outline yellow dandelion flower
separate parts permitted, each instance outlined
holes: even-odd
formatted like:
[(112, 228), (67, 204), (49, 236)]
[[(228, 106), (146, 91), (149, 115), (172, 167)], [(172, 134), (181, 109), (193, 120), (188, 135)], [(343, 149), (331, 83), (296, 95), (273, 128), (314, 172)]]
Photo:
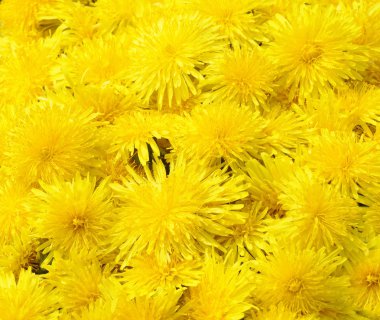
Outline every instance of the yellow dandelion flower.
[(118, 84), (126, 77), (129, 61), (126, 48), (129, 41), (127, 35), (123, 34), (121, 35), (108, 35), (103, 37), (99, 37), (95, 39), (83, 39), (81, 44), (67, 49), (64, 54), (60, 59), (60, 63), (62, 71), (62, 75), (67, 83), (71, 86), (91, 84), (106, 85), (109, 83), (114, 84)]
[(378, 245), (369, 250), (368, 255), (357, 255), (356, 259), (348, 266), (351, 285), (351, 300), (354, 305), (361, 310), (372, 315), (371, 320), (380, 317), (380, 250)]
[(122, 185), (113, 184), (114, 190), (122, 202), (120, 210), (112, 232), (114, 236), (114, 244), (120, 247), (119, 259), (124, 260), (122, 267), (126, 266), (131, 258), (145, 251), (148, 254), (154, 254), (161, 265), (177, 257), (191, 260), (206, 248), (212, 246), (224, 250), (214, 238), (215, 235), (224, 236), (232, 232), (228, 227), (245, 222), (246, 214), (240, 211), (242, 204), (233, 203), (247, 196), (246, 190), (247, 186), (241, 176), (231, 176), (223, 170), (206, 167), (199, 163), (185, 160), (180, 156), (175, 162), (171, 163), (169, 176), (166, 172), (166, 168), (162, 162), (153, 164), (153, 173), (146, 169), (147, 178), (141, 177), (135, 174), (125, 179)]
[(259, 42), (267, 40), (263, 35), (260, 29), (260, 25), (258, 22), (258, 18), (255, 10), (257, 6), (257, 1), (251, 0), (191, 0), (190, 3), (191, 8), (200, 12), (207, 17), (211, 17), (215, 25), (217, 25), (220, 29), (221, 34), (225, 35), (231, 43), (246, 43), (255, 45)]
[[(157, 144), (157, 139), (166, 138), (169, 134), (171, 116), (152, 111), (137, 111), (135, 112), (127, 113), (119, 117), (115, 121), (114, 126), (110, 128), (109, 133), (111, 141), (111, 145), (108, 152), (112, 154), (115, 153), (117, 158), (126, 158), (127, 159), (132, 156), (137, 152), (138, 158), (141, 163), (144, 167), (151, 158), (160, 156), (160, 150)], [(152, 154), (150, 156), (150, 149)]]
[(171, 290), (167, 291), (159, 291), (153, 296), (148, 296), (138, 297), (131, 300), (126, 297), (121, 297), (118, 302), (116, 308), (113, 320), (127, 320), (131, 319), (146, 320), (172, 320), (183, 319), (183, 315), (179, 310), (179, 300), (182, 294), (182, 290)]
[(252, 312), (252, 317), (249, 319), (272, 320), (299, 320), (301, 319), (296, 312), (291, 311), (285, 308), (283, 304), (280, 303), (278, 306), (272, 305), (270, 307), (260, 311), (256, 313)]
[(252, 289), (252, 285), (250, 281), (251, 272), (247, 266), (239, 261), (232, 263), (228, 257), (222, 262), (220, 257), (207, 255), (205, 259), (203, 271), (204, 273), (198, 286), (189, 288), (189, 300), (184, 308), (187, 312), (188, 318), (194, 320), (221, 320), (225, 319), (238, 320), (244, 318), (244, 312), (248, 311), (253, 306), (248, 302), (248, 298)]
[(8, 104), (2, 105), (0, 102), (0, 168), (2, 167), (4, 170), (4, 160), (6, 159), (5, 154), (8, 148), (9, 144), (9, 132), (15, 127), (16, 127), (23, 113), (23, 106), (18, 105)]
[(26, 270), (21, 270), (17, 281), (12, 273), (0, 273), (0, 320), (57, 320), (58, 318), (59, 297), (53, 288), (45, 284), (40, 277), (32, 273), (30, 269)]
[(83, 5), (80, 1), (62, 0), (55, 0), (51, 5), (41, 9), (38, 14), (39, 20), (51, 20), (60, 22), (56, 32), (61, 35), (61, 44), (64, 46), (69, 46), (80, 43), (85, 39), (90, 39), (99, 35), (99, 25), (98, 21), (99, 19), (93, 6)]
[[(198, 86), (197, 89), (197, 93), (193, 95), (186, 100), (182, 101), (178, 104), (170, 106), (168, 102), (164, 101), (162, 106), (160, 112), (168, 114), (175, 114), (182, 115), (186, 112), (189, 112), (196, 107), (201, 105), (203, 103), (203, 99), (201, 96), (201, 90)], [(150, 102), (149, 106), (149, 109), (157, 110), (157, 101), (156, 97), (153, 97)]]
[(99, 171), (98, 175), (103, 178), (108, 178), (112, 182), (121, 182), (124, 176), (128, 175), (127, 165), (132, 166), (135, 171), (139, 171), (144, 172), (143, 166), (135, 163), (133, 156), (126, 163), (125, 159), (116, 159), (115, 155), (109, 154), (105, 154), (105, 160), (100, 169), (99, 167)]
[(31, 112), (24, 116), (19, 124), (9, 134), (9, 146), (6, 152), (6, 164), (10, 169), (13, 175), (31, 182), (36, 182), (40, 179), (51, 182), (54, 177), (70, 178), (78, 171), (85, 173), (92, 168), (98, 165), (98, 161), (96, 158), (96, 131), (97, 123), (92, 120), (97, 116), (90, 111), (76, 110), (72, 107), (63, 107), (56, 105), (52, 105), (48, 100), (43, 104), (31, 109)]
[(380, 40), (378, 36), (378, 32), (380, 32), (380, 6), (377, 0), (354, 0), (352, 5), (347, 8), (353, 16), (356, 24), (360, 25), (361, 31), (360, 35), (356, 40), (355, 38), (355, 43), (367, 46), (371, 53), (372, 57), (376, 59), (380, 59), (380, 52), (377, 50), (380, 49)]
[(99, 19), (100, 32), (114, 32), (121, 29), (125, 28), (134, 23), (139, 19), (147, 19), (153, 8), (150, 8), (154, 5), (154, 1), (158, 7), (158, 1), (148, 0), (132, 1), (134, 0), (98, 0), (95, 4), (97, 11), (97, 15)]
[(173, 137), (171, 141), (175, 152), (183, 152), (187, 154), (189, 158), (194, 157), (212, 162), (216, 162), (222, 159), (230, 163), (237, 160), (248, 160), (257, 155), (260, 151), (259, 147), (262, 142), (264, 122), (258, 111), (254, 112), (249, 106), (240, 106), (236, 104), (224, 103), (199, 107), (192, 110), (191, 114), (185, 114), (184, 118), (176, 124), (176, 128), (173, 132)]
[(0, 245), (0, 249), (2, 253), (0, 257), (0, 269), (5, 272), (12, 272), (17, 278), (22, 269), (26, 269), (31, 268), (34, 273), (41, 272), (40, 263), (41, 256), (37, 249), (40, 242), (32, 236), (31, 231), (27, 230), (19, 234), (15, 234), (10, 241), (2, 245)]
[(295, 169), (292, 161), (289, 157), (281, 156), (274, 158), (263, 152), (258, 160), (253, 159), (238, 167), (233, 167), (235, 171), (244, 174), (246, 179), (249, 183), (249, 200), (261, 203), (271, 216), (283, 216), (284, 212), (278, 198), (281, 192), (281, 190), (278, 185), (282, 180), (287, 178)]
[(16, 235), (25, 230), (28, 230), (32, 224), (31, 218), (25, 206), (30, 198), (30, 188), (26, 185), (24, 183), (12, 180), (8, 180), (0, 185), (0, 243), (5, 243), (10, 240)]
[(309, 171), (310, 170), (298, 170), (290, 177), (282, 182), (281, 193), (278, 197), (283, 209), (286, 210), (286, 217), (280, 220), (273, 221), (274, 227), (282, 234), (288, 234), (289, 240), (301, 243), (305, 247), (326, 248), (331, 251), (335, 246), (340, 246), (350, 250), (363, 248), (363, 244), (354, 231), (360, 224), (361, 212), (355, 201), (348, 197), (343, 195), (330, 185), (323, 182)]
[(360, 33), (360, 29), (355, 25), (354, 20), (332, 6), (324, 7), (314, 5), (310, 6), (294, 7), (297, 9), (285, 16), (277, 15), (270, 23), (271, 30), (274, 40), (271, 46), (271, 55), (279, 71), (281, 85), (289, 91), (289, 99), (293, 100), (296, 96), (302, 104), (305, 98), (316, 97), (332, 88), (344, 87), (345, 79), (362, 79), (360, 72), (365, 70), (367, 66), (367, 59), (363, 53), (364, 49), (353, 43)]
[(74, 89), (74, 98), (76, 103), (85, 110), (91, 107), (98, 115), (97, 119), (101, 121), (107, 121), (111, 123), (125, 112), (135, 110), (138, 104), (137, 101), (133, 96), (127, 94), (120, 88), (109, 83), (103, 83), (105, 84), (84, 85), (76, 86)]
[(0, 167), (3, 166), (4, 157), (4, 153), (7, 147), (7, 134), (15, 124), (18, 121), (14, 118), (18, 117), (16, 116), (9, 115), (8, 110), (9, 108), (4, 107), (0, 105), (0, 157)]
[(345, 132), (350, 135), (353, 129), (353, 123), (350, 122), (350, 118), (346, 116), (345, 110), (340, 109), (343, 106), (337, 103), (338, 99), (336, 94), (332, 90), (329, 94), (325, 94), (317, 99), (309, 99), (306, 105), (302, 111), (309, 120), (310, 128), (314, 129), (316, 133), (321, 134), (322, 131), (338, 131)]
[[(370, 68), (367, 69), (365, 74), (366, 82), (370, 83), (378, 87), (380, 86), (380, 60), (379, 58), (379, 62), (375, 63), (372, 64)], [(379, 51), (380, 53), (380, 48)]]
[(78, 255), (71, 257), (68, 261), (57, 256), (53, 263), (45, 268), (50, 272), (45, 275), (46, 282), (55, 287), (61, 299), (61, 307), (66, 311), (74, 313), (79, 313), (89, 307), (90, 305), (98, 300), (104, 300), (107, 296), (107, 292), (109, 292), (113, 286), (117, 288), (118, 283), (109, 277), (108, 272), (103, 271), (99, 262), (90, 256)]
[(311, 147), (305, 157), (305, 161), (312, 169), (323, 177), (328, 182), (346, 194), (350, 195), (357, 196), (360, 187), (364, 187), (379, 181), (380, 171), (380, 156), (376, 141), (363, 141), (355, 136), (355, 134), (348, 134), (344, 132), (333, 132), (323, 131), (320, 136), (313, 137), (311, 143)]
[(352, 128), (354, 128), (359, 125), (364, 126), (369, 125), (378, 125), (380, 118), (380, 89), (374, 86), (370, 86), (365, 84), (358, 84), (352, 88), (340, 92), (339, 94), (332, 98), (331, 103), (337, 105), (342, 115), (342, 120), (351, 124)]
[(10, 36), (22, 41), (39, 38), (40, 34), (38, 28), (38, 12), (45, 6), (56, 1), (57, 0), (31, 0), (27, 1), (19, 0), (3, 0), (0, 4), (0, 20), (1, 22), (0, 31), (2, 35)]
[(148, 104), (151, 98), (156, 98), (158, 109), (162, 108), (165, 101), (170, 107), (179, 104), (197, 93), (198, 82), (204, 78), (201, 72), (205, 65), (210, 62), (214, 54), (222, 49), (217, 28), (209, 19), (202, 17), (196, 13), (184, 13), (166, 16), (150, 23), (141, 24), (137, 29), (129, 51), (131, 62), (129, 73), (129, 77), (132, 83), (131, 87), (141, 98), (143, 102)]
[(380, 119), (380, 111), (379, 107), (380, 99), (380, 91), (377, 87), (363, 83), (355, 83), (352, 87), (340, 90), (336, 93), (332, 91), (319, 99), (310, 99), (304, 111), (314, 127), (320, 131), (327, 129), (331, 131), (343, 131), (350, 135), (353, 130), (359, 134), (363, 133), (370, 137), (374, 136), (371, 127), (376, 126)]
[(273, 304), (283, 303), (286, 308), (294, 312), (302, 314), (310, 314), (317, 313), (324, 309), (340, 309), (342, 305), (346, 305), (347, 295), (349, 285), (348, 278), (344, 276), (334, 276), (335, 270), (344, 263), (345, 258), (339, 256), (337, 251), (327, 254), (324, 247), (317, 251), (310, 249), (300, 249), (294, 244), (287, 243), (286, 247), (280, 244), (276, 246), (273, 254), (266, 257), (262, 257), (257, 260), (257, 271), (259, 272), (256, 276), (255, 294), (260, 301), (263, 307), (268, 307)]
[(61, 320), (116, 320), (114, 313), (114, 308), (111, 301), (105, 301), (99, 299), (92, 303), (87, 307), (89, 308), (85, 308), (79, 312), (68, 312), (59, 318)]
[(127, 269), (121, 274), (122, 280), (126, 282), (124, 286), (133, 297), (136, 296), (152, 295), (159, 290), (167, 290), (185, 287), (192, 287), (197, 285), (201, 276), (201, 264), (199, 260), (182, 261), (178, 259), (174, 259), (170, 262), (160, 263), (158, 259), (153, 255), (143, 255), (133, 258), (129, 264)]
[(293, 110), (284, 110), (282, 106), (277, 104), (275, 105), (271, 105), (268, 111), (263, 113), (264, 123), (263, 134), (265, 138), (262, 143), (261, 149), (265, 152), (271, 155), (285, 154), (294, 157), (299, 147), (308, 143), (313, 131), (309, 126), (308, 119), (305, 115), (299, 113), (296, 106), (293, 106)]
[(365, 205), (364, 225), (366, 233), (371, 237), (375, 235), (380, 235), (380, 193), (378, 187), (374, 186), (375, 187), (366, 188), (364, 191), (363, 189), (362, 196), (358, 198), (360, 203)]
[(108, 231), (110, 227), (113, 216), (113, 208), (110, 198), (110, 191), (108, 187), (108, 181), (104, 180), (98, 183), (96, 178), (88, 176), (84, 179), (77, 175), (72, 180), (68, 182), (56, 179), (51, 185), (41, 182), (41, 189), (33, 189), (36, 199), (31, 205), (31, 210), (36, 214), (36, 232), (40, 238), (48, 239), (40, 246), (44, 249), (44, 253), (50, 252), (51, 256), (56, 249), (63, 255), (72, 254), (83, 249), (88, 249), (95, 248), (100, 251), (104, 249)]
[(228, 102), (238, 104), (254, 105), (255, 106), (263, 105), (268, 95), (273, 93), (275, 74), (274, 66), (268, 58), (265, 50), (259, 48), (249, 48), (245, 46), (241, 48), (237, 45), (232, 50), (226, 50), (224, 54), (221, 54), (211, 61), (208, 67), (204, 69), (205, 80), (201, 82), (201, 86), (207, 90), (204, 94), (204, 103), (216, 102), (219, 103)]
[(53, 87), (56, 70), (56, 58), (60, 49), (58, 45), (57, 39), (49, 38), (51, 39), (44, 39), (28, 42), (10, 42), (1, 46), (0, 51), (1, 60), (0, 61), (0, 104), (11, 104), (23, 106), (28, 103), (35, 100), (38, 96), (44, 94), (44, 89)]
[[(263, 31), (265, 35), (269, 38), (271, 38), (271, 34), (270, 30), (267, 30), (266, 26), (266, 22), (272, 19), (278, 14), (285, 16), (291, 12), (291, 8), (298, 8), (305, 5), (309, 5), (311, 2), (311, 0), (306, 3), (304, 0), (265, 0), (258, 2), (256, 2), (256, 6), (255, 10), (258, 17), (258, 22), (264, 26)], [(323, 1), (330, 1), (328, 0), (318, 0), (322, 4)]]
[(226, 238), (221, 240), (222, 245), (233, 252), (236, 252), (238, 257), (249, 257), (248, 255), (255, 257), (264, 253), (265, 252), (270, 252), (270, 246), (267, 240), (266, 234), (267, 230), (266, 226), (268, 217), (268, 208), (264, 208), (260, 202), (243, 201), (245, 205), (243, 210), (249, 214), (245, 223), (231, 227), (233, 234)]

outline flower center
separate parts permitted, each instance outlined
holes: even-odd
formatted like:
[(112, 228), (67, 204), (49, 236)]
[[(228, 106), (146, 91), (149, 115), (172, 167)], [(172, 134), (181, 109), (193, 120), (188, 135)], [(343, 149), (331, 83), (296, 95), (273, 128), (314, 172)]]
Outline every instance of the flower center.
[(301, 52), (301, 56), (300, 60), (306, 64), (311, 64), (317, 60), (321, 56), (323, 52), (320, 46), (319, 45), (311, 44), (306, 44), (302, 47)]
[(173, 45), (172, 44), (168, 44), (165, 48), (165, 52), (171, 57), (174, 57), (175, 56), (177, 52), (177, 48)]
[(51, 161), (54, 157), (54, 152), (52, 148), (48, 147), (43, 147), (40, 153), (40, 158), (42, 162), (47, 162)]
[(225, 11), (221, 12), (220, 16), (220, 20), (222, 23), (226, 25), (230, 24), (231, 20), (232, 20), (233, 12), (230, 10), (223, 10)]
[(367, 285), (368, 287), (379, 286), (380, 284), (380, 275), (378, 274), (368, 274), (366, 278)]
[(239, 90), (239, 91), (243, 92), (244, 91), (248, 91), (250, 89), (251, 85), (247, 80), (245, 77), (242, 76), (239, 78), (234, 79), (234, 84)]
[(288, 287), (288, 291), (293, 292), (291, 293), (296, 293), (300, 291), (302, 289), (303, 285), (301, 280), (297, 279), (292, 279), (289, 284)]
[(84, 229), (85, 227), (86, 221), (87, 223), (86, 219), (79, 217), (75, 217), (72, 222), (72, 224), (74, 228), (74, 230)]

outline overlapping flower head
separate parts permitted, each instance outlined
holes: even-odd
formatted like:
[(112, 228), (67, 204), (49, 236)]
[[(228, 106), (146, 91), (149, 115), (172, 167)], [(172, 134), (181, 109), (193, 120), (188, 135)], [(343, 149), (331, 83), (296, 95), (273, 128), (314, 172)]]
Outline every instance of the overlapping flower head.
[(380, 4), (375, 0), (134, 0), (1, 0), (0, 13), (0, 320), (112, 320), (367, 319), (380, 319), (380, 130)]

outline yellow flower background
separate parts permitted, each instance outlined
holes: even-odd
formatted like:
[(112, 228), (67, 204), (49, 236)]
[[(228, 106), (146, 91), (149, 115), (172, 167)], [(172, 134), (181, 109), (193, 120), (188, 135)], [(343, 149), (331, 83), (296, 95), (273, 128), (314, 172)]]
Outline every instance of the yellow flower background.
[(380, 320), (380, 1), (373, 0), (0, 0), (0, 320), (329, 320)]

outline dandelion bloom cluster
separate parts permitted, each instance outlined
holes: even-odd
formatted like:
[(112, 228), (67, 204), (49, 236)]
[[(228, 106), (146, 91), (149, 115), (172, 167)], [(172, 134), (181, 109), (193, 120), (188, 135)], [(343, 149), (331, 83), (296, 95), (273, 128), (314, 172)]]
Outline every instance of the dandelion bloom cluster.
[(377, 128), (380, 118), (380, 2), (376, 0), (31, 0), (0, 0), (0, 320), (330, 320), (380, 320), (380, 132)]

